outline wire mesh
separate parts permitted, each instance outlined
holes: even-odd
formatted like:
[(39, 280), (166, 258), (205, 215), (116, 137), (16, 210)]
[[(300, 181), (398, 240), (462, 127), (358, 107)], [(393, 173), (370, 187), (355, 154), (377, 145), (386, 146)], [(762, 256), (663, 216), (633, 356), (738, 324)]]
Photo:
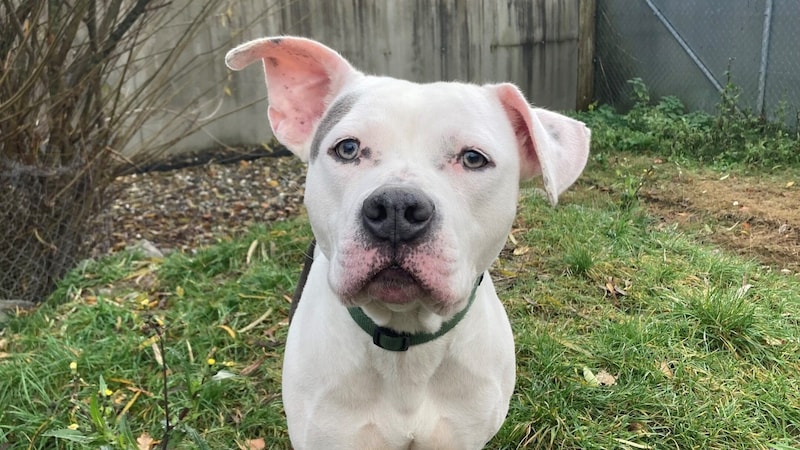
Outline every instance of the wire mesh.
[(636, 77), (643, 79), (654, 98), (670, 95), (676, 96), (691, 110), (703, 110), (713, 113), (720, 97), (720, 91), (729, 80), (741, 90), (739, 106), (796, 128), (800, 101), (800, 50), (796, 25), (800, 22), (800, 4), (793, 0), (644, 0), (633, 2), (626, 0), (598, 0), (597, 7), (595, 93), (600, 101), (624, 109), (632, 105), (631, 89), (627, 81)]
[(88, 255), (89, 243), (102, 234), (97, 230), (100, 225), (97, 215), (107, 198), (105, 194), (107, 180), (97, 183), (96, 177), (84, 167), (43, 168), (6, 162), (0, 165), (0, 260), (0, 301), (13, 304), (41, 302), (51, 291), (56, 282), (79, 261)]

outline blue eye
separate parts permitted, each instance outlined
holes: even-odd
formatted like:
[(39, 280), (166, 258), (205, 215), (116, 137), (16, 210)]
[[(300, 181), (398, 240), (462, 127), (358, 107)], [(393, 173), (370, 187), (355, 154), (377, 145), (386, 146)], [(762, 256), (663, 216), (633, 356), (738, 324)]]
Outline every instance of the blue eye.
[(486, 166), (489, 162), (486, 156), (479, 152), (475, 150), (471, 149), (465, 149), (461, 155), (461, 162), (464, 167), (472, 170), (479, 169)]
[(343, 160), (348, 161), (353, 160), (358, 157), (360, 150), (360, 143), (357, 139), (347, 138), (340, 141), (334, 146), (334, 151), (337, 157)]

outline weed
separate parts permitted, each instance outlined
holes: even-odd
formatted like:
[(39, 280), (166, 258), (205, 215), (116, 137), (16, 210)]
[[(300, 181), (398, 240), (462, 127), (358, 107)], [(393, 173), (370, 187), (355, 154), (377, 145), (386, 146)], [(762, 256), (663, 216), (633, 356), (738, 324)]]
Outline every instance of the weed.
[(728, 72), (728, 80), (720, 96), (715, 116), (700, 112), (686, 113), (684, 105), (676, 97), (668, 96), (653, 104), (648, 89), (641, 79), (630, 80), (635, 104), (627, 114), (617, 114), (608, 106), (600, 106), (587, 113), (578, 114), (593, 130), (593, 150), (595, 158), (608, 152), (624, 151), (653, 154), (674, 159), (689, 159), (723, 166), (738, 165), (754, 166), (768, 169), (800, 163), (800, 131), (793, 133), (783, 127), (781, 117), (774, 122), (769, 122), (748, 110), (740, 107), (741, 90), (733, 81)]

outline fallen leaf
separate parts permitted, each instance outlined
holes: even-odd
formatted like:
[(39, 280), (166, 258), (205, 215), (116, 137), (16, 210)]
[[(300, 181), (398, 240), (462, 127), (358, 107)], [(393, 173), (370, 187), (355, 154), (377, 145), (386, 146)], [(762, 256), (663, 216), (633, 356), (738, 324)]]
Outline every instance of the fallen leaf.
[(672, 369), (672, 364), (666, 361), (661, 360), (658, 364), (659, 369), (663, 375), (669, 379), (671, 379), (674, 377), (674, 373)]
[(248, 440), (243, 444), (239, 444), (240, 450), (262, 450), (266, 448), (265, 442), (263, 438), (256, 439), (252, 439)]
[(792, 181), (786, 183), (786, 187), (789, 188), (793, 186), (794, 186), (795, 183)]
[(156, 442), (148, 433), (145, 432), (137, 438), (136, 442), (139, 450), (150, 450)]
[(615, 377), (604, 370), (599, 371), (595, 377), (599, 384), (605, 386), (611, 386), (616, 384), (616, 377)]
[(620, 287), (617, 281), (612, 277), (608, 277), (605, 284), (600, 286), (604, 291), (606, 296), (611, 296), (615, 301), (618, 295), (623, 296), (628, 295), (627, 291), (632, 285), (630, 280), (623, 280), (623, 287)]
[(785, 344), (787, 342), (783, 339), (775, 338), (769, 336), (765, 336), (764, 341), (765, 339), (765, 343), (769, 346), (781, 346)]
[(530, 250), (530, 247), (526, 246), (518, 246), (520, 247), (516, 247), (513, 251), (513, 255), (515, 256), (519, 256), (527, 254)]

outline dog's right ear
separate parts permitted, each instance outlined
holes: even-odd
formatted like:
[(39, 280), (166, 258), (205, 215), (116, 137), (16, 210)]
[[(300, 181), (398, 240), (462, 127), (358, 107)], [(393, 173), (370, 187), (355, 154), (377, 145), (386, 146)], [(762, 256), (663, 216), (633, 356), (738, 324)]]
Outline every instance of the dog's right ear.
[(290, 150), (304, 161), (308, 160), (313, 134), (320, 120), (334, 98), (352, 81), (363, 75), (352, 67), (343, 57), (333, 50), (313, 40), (295, 37), (273, 37), (257, 39), (243, 44), (228, 52), (225, 59), (228, 67), (239, 71), (258, 59), (263, 62), (269, 102), (268, 117), (275, 137)]

